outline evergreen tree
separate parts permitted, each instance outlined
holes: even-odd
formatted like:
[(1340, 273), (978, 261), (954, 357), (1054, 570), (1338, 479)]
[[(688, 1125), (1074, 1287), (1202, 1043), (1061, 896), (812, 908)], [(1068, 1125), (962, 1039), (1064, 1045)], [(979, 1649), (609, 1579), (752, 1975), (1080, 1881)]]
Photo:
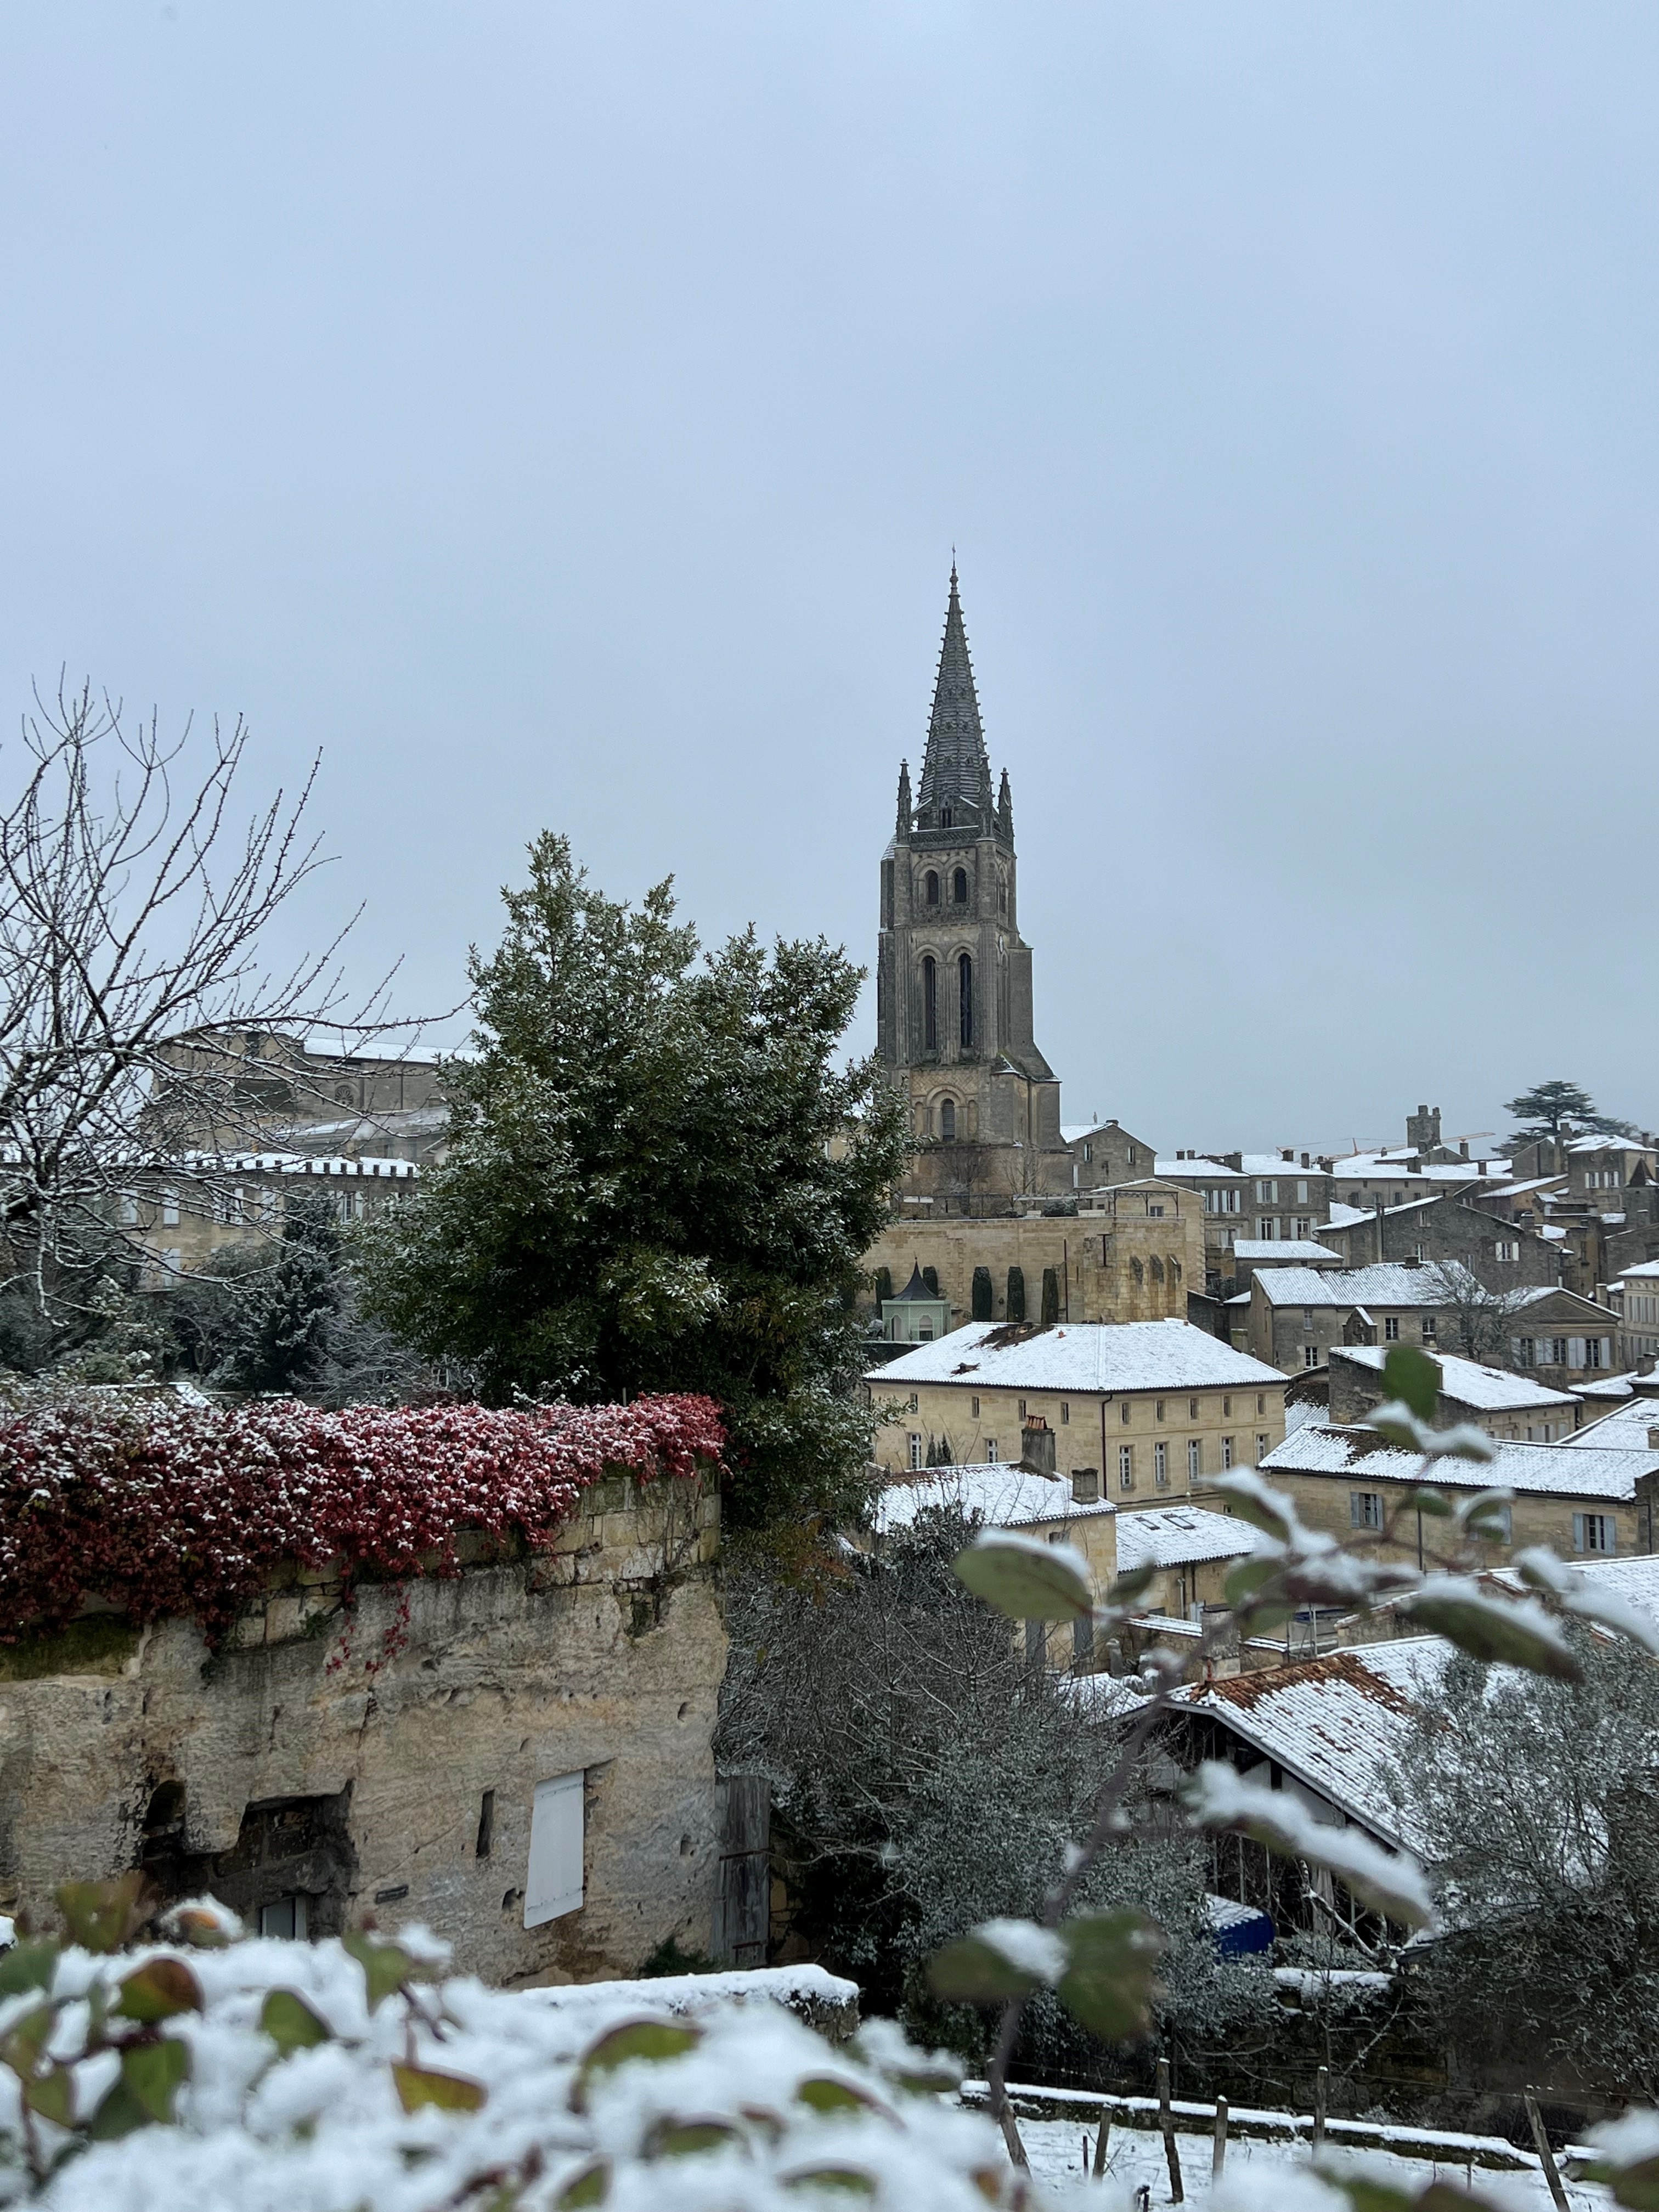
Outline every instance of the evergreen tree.
[(1026, 1318), (1026, 1298), (1024, 1271), (1019, 1266), (1012, 1266), (1008, 1270), (1006, 1286), (1006, 1318), (1010, 1323), (1024, 1323)]
[(1596, 1113), (1590, 1095), (1580, 1085), (1563, 1079), (1553, 1079), (1538, 1085), (1506, 1103), (1504, 1109), (1524, 1124), (1509, 1141), (1512, 1146), (1561, 1135), (1564, 1123), (1577, 1130), (1632, 1137), (1637, 1133), (1631, 1123)]
[(297, 1190), (288, 1200), (281, 1243), (274, 1261), (251, 1273), (244, 1260), (226, 1321), (224, 1349), (215, 1377), (227, 1387), (256, 1392), (293, 1392), (320, 1384), (333, 1347), (345, 1300), (342, 1237), (330, 1193)]
[(761, 946), (751, 931), (696, 963), (696, 933), (678, 923), (666, 882), (632, 908), (592, 889), (563, 838), (544, 833), (532, 848), (529, 885), (507, 893), (507, 929), (498, 951), (471, 963), (479, 1022), (473, 1055), (445, 1065), (452, 1124), (449, 1154), (411, 1199), (364, 1226), (355, 1243), (367, 1310), (428, 1357), (465, 1363), (489, 1401), (548, 1394), (596, 1401), (647, 1389), (703, 1390), (720, 1401), (731, 1433), (732, 1517), (755, 1523), (793, 1510), (842, 1510), (853, 1498), (873, 1425), (854, 1395), (864, 1342), (854, 1310), (861, 1258), (887, 1219), (889, 1190), (908, 1152), (902, 1100), (872, 1061), (841, 1067), (834, 1057), (855, 1002), (861, 973), (822, 940)]
[(1042, 1272), (1041, 1301), (1041, 1317), (1042, 1327), (1051, 1327), (1059, 1322), (1060, 1312), (1060, 1296), (1058, 1271), (1052, 1267), (1045, 1267)]
[(980, 1266), (974, 1268), (971, 1291), (971, 1317), (976, 1322), (993, 1319), (993, 1288), (991, 1273), (988, 1267)]

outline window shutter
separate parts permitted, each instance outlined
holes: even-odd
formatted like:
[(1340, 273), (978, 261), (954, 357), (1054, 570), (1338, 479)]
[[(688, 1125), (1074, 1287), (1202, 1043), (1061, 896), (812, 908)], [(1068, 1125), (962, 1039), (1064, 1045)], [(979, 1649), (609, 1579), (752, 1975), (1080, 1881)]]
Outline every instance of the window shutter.
[(581, 1908), (584, 1902), (584, 1774), (580, 1771), (538, 1783), (534, 1796), (523, 1923), (526, 1929)]

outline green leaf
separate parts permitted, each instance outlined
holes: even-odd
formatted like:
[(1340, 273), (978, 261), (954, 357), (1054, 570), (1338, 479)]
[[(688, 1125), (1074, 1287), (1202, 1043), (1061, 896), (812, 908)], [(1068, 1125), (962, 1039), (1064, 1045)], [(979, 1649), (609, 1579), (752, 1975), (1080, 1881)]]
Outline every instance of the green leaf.
[(32, 2111), (66, 2129), (73, 2126), (75, 2116), (75, 2079), (69, 2066), (58, 2064), (44, 2075), (28, 2080), (23, 2086), (23, 2100)]
[(285, 2058), (296, 2050), (311, 2047), (331, 2039), (331, 2030), (297, 1993), (277, 1988), (267, 1993), (259, 2016), (259, 2027), (276, 2044), (279, 2058)]
[(57, 2017), (54, 2008), (47, 2002), (30, 2010), (13, 2024), (0, 2044), (0, 2062), (21, 2078), (27, 2079), (38, 2066), (46, 2045), (49, 2039)]
[(1659, 2212), (1659, 2155), (1621, 2166), (1599, 2162), (1587, 2168), (1586, 2178), (1609, 2185), (1615, 2201), (1632, 2212)]
[(702, 2030), (694, 2025), (654, 2016), (621, 2022), (598, 2038), (581, 2057), (568, 2099), (572, 2110), (580, 2112), (586, 2110), (589, 2084), (594, 2076), (606, 2074), (633, 2060), (659, 2063), (683, 2056), (702, 2041)]
[(805, 2077), (796, 2088), (796, 2100), (821, 2113), (842, 2112), (885, 2112), (882, 2102), (860, 2086), (828, 2075)]
[(1090, 1614), (1093, 1608), (1092, 1589), (1086, 1560), (1073, 1548), (1006, 1531), (987, 1529), (953, 1561), (956, 1573), (969, 1589), (1013, 1620), (1075, 1620)]
[(152, 2117), (123, 2079), (118, 2079), (105, 2094), (92, 2118), (88, 2131), (93, 2142), (117, 2141), (137, 2129), (152, 2124)]
[(1067, 1952), (1057, 1935), (1032, 1923), (1001, 1920), (988, 1923), (941, 1948), (927, 1967), (928, 1980), (936, 1995), (947, 2002), (993, 2004), (1030, 1996), (1044, 1986), (1054, 1986), (1067, 1966)]
[(60, 1948), (55, 1940), (48, 1938), (19, 1941), (0, 1954), (0, 1997), (21, 1994), (32, 1989), (50, 1990)]
[(1252, 1626), (1267, 1629), (1290, 1619), (1295, 1607), (1277, 1595), (1271, 1600), (1258, 1601), (1255, 1594), (1279, 1577), (1283, 1571), (1280, 1561), (1251, 1557), (1239, 1561), (1224, 1576), (1223, 1589), (1227, 1605), (1235, 1612), (1248, 1616)]
[(873, 2197), (878, 2191), (874, 2176), (854, 2166), (836, 2163), (796, 2168), (780, 2179), (779, 2186), (788, 2191), (830, 2191)]
[(1224, 1497), (1232, 1513), (1282, 1543), (1291, 1541), (1297, 1533), (1297, 1518), (1291, 1500), (1274, 1490), (1259, 1475), (1246, 1469), (1214, 1478), (1209, 1487)]
[(1103, 2042), (1124, 2043), (1143, 2039), (1151, 2030), (1151, 2005), (1158, 1961), (1166, 1946), (1163, 1932), (1141, 1913), (1132, 1909), (1074, 1918), (1062, 1924), (1059, 1933), (1066, 1948), (1069, 1964), (1056, 1990), (1061, 2002), (1079, 2021)]
[(1149, 1565), (1131, 1571), (1117, 1578), (1108, 1591), (1105, 1601), (1108, 1606), (1119, 1606), (1131, 1603), (1143, 1595), (1161, 1571), (1156, 1565)]
[(152, 1959), (122, 1979), (112, 2011), (121, 2017), (151, 2025), (186, 2011), (203, 2012), (203, 1994), (196, 1976), (182, 1960), (167, 1957)]
[(1449, 1518), (1454, 1516), (1455, 1509), (1452, 1501), (1438, 1490), (1425, 1486), (1413, 1489), (1405, 1493), (1401, 1502), (1401, 1510), (1412, 1511), (1438, 1518)]
[(553, 2201), (559, 2212), (579, 2212), (579, 2209), (604, 2204), (609, 2196), (611, 2175), (611, 2161), (605, 2158), (595, 2158), (584, 2166), (562, 2187)]
[(353, 1933), (343, 1937), (343, 1948), (360, 1964), (365, 1974), (367, 2002), (372, 2014), (381, 2001), (400, 1990), (414, 1972), (414, 1962), (410, 1954), (396, 1943), (380, 1940), (367, 1933)]
[(164, 2038), (154, 2042), (128, 2045), (121, 2053), (121, 2081), (149, 2120), (170, 2123), (173, 2116), (173, 2101), (179, 2088), (191, 2075), (191, 2055), (187, 2045), (176, 2038)]
[(736, 2147), (747, 2148), (742, 2131), (733, 2122), (720, 2118), (683, 2119), (665, 2116), (658, 2119), (646, 2133), (642, 2146), (646, 2158), (685, 2156)]
[(1554, 1679), (1575, 1682), (1583, 1679), (1580, 1663), (1550, 1618), (1532, 1601), (1509, 1601), (1490, 1595), (1475, 1583), (1462, 1578), (1434, 1577), (1403, 1601), (1403, 1609), (1422, 1626), (1479, 1660), (1507, 1663)]
[(66, 1883), (58, 1887), (54, 1895), (72, 1942), (90, 1952), (106, 1954), (120, 1949), (146, 1916), (138, 1903), (146, 1880), (142, 1873), (134, 1870), (112, 1881)]
[(488, 2099), (484, 2087), (473, 2080), (445, 2072), (392, 2062), (392, 2072), (404, 2112), (410, 2114), (428, 2105), (447, 2111), (475, 2112), (482, 2108)]
[(1431, 1422), (1435, 1414), (1442, 1375), (1437, 1361), (1424, 1352), (1409, 1346), (1399, 1345), (1389, 1351), (1383, 1364), (1383, 1385), (1391, 1397), (1404, 1403), (1422, 1422)]

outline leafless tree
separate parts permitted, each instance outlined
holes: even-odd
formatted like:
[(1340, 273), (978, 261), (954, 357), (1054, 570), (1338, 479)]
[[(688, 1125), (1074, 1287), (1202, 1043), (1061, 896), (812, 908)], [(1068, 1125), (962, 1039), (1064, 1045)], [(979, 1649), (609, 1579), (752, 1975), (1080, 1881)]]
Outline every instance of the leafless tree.
[(386, 986), (347, 1020), (338, 933), (322, 952), (273, 970), (261, 951), (266, 927), (323, 862), (305, 819), (317, 763), (295, 799), (281, 792), (243, 822), (234, 805), (250, 734), (241, 719), (202, 744), (187, 726), (175, 740), (162, 738), (155, 717), (129, 729), (117, 701), (60, 687), (21, 723), (22, 785), (0, 815), (0, 1208), (4, 1244), (0, 1287), (23, 1285), (42, 1315), (85, 1279), (91, 1256), (139, 1249), (131, 1217), (134, 1188), (196, 1146), (210, 1164), (216, 1152), (250, 1143), (258, 1096), (250, 1090), (247, 1041), (330, 1022), (361, 1041), (379, 1027)]

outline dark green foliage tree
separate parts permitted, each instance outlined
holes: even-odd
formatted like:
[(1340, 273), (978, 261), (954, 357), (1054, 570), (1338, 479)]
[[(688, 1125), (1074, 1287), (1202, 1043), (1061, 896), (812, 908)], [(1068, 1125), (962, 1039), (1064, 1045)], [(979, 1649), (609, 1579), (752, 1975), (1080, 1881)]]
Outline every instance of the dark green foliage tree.
[(936, 1439), (929, 1435), (927, 1453), (927, 1465), (931, 1468), (955, 1466), (956, 1462), (953, 1445), (947, 1433)]
[(479, 1020), (472, 1056), (447, 1063), (443, 1080), (453, 1113), (449, 1156), (409, 1201), (362, 1227), (355, 1247), (368, 1311), (428, 1358), (464, 1363), (494, 1403), (523, 1394), (600, 1401), (647, 1389), (704, 1390), (721, 1402), (731, 1433), (732, 1518), (753, 1523), (794, 1510), (845, 1510), (856, 1496), (873, 1422), (854, 1397), (864, 1341), (854, 1307), (861, 1258), (886, 1222), (889, 1191), (910, 1150), (901, 1098), (871, 1061), (843, 1066), (835, 1056), (854, 1005), (860, 972), (824, 942), (778, 943), (769, 954), (749, 932), (698, 962), (696, 933), (678, 924), (666, 882), (632, 908), (592, 889), (562, 838), (546, 833), (532, 848), (528, 886), (506, 893), (508, 927), (498, 951), (471, 963)]
[(923, 1281), (930, 1295), (936, 1298), (939, 1296), (939, 1277), (936, 1267), (929, 1265), (921, 1269)]
[(892, 1279), (890, 1269), (884, 1266), (875, 1270), (874, 1293), (878, 1306), (883, 1302), (892, 1299), (893, 1294)]
[(1590, 1096), (1580, 1085), (1563, 1079), (1553, 1079), (1540, 1084), (1506, 1103), (1504, 1109), (1524, 1124), (1509, 1141), (1514, 1146), (1560, 1135), (1564, 1123), (1577, 1130), (1622, 1136), (1636, 1135), (1632, 1124), (1596, 1113)]
[(1060, 1297), (1058, 1271), (1052, 1267), (1045, 1267), (1042, 1273), (1042, 1287), (1041, 1317), (1042, 1326), (1048, 1327), (1059, 1322), (1060, 1311)]
[(991, 1273), (988, 1267), (980, 1266), (974, 1268), (971, 1291), (971, 1318), (976, 1322), (990, 1321), (994, 1315), (994, 1296)]
[(1024, 1271), (1019, 1266), (1012, 1266), (1008, 1270), (1006, 1287), (1006, 1318), (1010, 1323), (1024, 1323), (1026, 1318), (1026, 1298)]

